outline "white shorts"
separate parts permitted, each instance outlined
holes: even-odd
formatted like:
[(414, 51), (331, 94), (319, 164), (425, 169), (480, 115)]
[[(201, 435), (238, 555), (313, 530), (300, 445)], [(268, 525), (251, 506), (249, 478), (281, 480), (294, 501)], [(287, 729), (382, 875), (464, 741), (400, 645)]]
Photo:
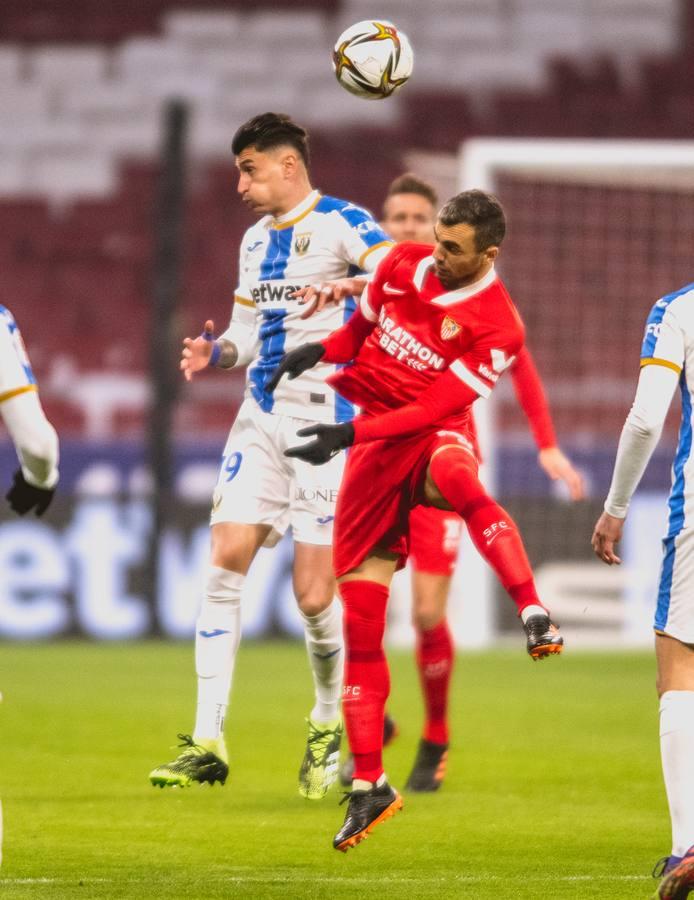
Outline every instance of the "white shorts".
[(684, 528), (676, 536), (665, 538), (663, 542), (664, 557), (661, 570), (657, 606), (654, 624), (654, 628), (657, 633), (665, 634), (685, 643), (694, 644), (694, 528)]
[(262, 412), (253, 399), (246, 399), (242, 405), (228, 437), (213, 498), (211, 524), (226, 522), (270, 525), (279, 536), (291, 525), (294, 540), (317, 545), (331, 545), (336, 502), (346, 455), (342, 451), (324, 465), (314, 466), (301, 460), (288, 458), (282, 454), (285, 449), (308, 441), (296, 436), (298, 430), (314, 423), (308, 420)]

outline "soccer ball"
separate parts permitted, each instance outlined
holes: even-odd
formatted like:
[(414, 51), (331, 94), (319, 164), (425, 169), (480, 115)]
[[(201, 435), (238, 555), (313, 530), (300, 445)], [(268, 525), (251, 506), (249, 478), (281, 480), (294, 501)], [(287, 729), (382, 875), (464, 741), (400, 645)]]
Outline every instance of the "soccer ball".
[(411, 77), (413, 66), (413, 51), (407, 37), (390, 22), (365, 20), (349, 27), (339, 37), (332, 54), (333, 67), (338, 81), (348, 91), (364, 99), (382, 99), (391, 95)]

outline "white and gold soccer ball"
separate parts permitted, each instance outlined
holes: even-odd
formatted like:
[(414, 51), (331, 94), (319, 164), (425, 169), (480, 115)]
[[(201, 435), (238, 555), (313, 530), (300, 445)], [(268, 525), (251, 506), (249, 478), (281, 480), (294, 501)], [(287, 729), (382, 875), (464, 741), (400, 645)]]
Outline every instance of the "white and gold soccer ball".
[(413, 52), (408, 37), (389, 21), (365, 20), (352, 25), (341, 34), (335, 45), (332, 56), (334, 70), (339, 83), (348, 91), (364, 99), (382, 99), (390, 96), (408, 80), (413, 71)]

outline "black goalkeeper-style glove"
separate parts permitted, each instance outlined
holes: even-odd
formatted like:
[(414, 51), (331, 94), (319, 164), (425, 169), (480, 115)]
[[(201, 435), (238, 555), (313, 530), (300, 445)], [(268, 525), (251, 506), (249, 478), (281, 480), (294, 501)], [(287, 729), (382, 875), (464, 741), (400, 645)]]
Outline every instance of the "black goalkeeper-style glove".
[(304, 437), (315, 436), (316, 440), (303, 445), (290, 448), (284, 451), (284, 456), (301, 459), (314, 465), (320, 465), (328, 461), (340, 451), (352, 445), (354, 440), (354, 426), (350, 423), (331, 425), (317, 424), (297, 431), (297, 437)]
[(268, 382), (265, 389), (269, 394), (274, 391), (283, 375), (287, 373), (290, 380), (294, 379), (308, 369), (313, 367), (325, 355), (325, 347), (320, 343), (306, 343), (284, 355)]
[(20, 467), (14, 474), (13, 483), (6, 496), (12, 510), (22, 516), (33, 509), (37, 517), (41, 516), (48, 508), (53, 498), (55, 490), (36, 487), (30, 484), (25, 479)]

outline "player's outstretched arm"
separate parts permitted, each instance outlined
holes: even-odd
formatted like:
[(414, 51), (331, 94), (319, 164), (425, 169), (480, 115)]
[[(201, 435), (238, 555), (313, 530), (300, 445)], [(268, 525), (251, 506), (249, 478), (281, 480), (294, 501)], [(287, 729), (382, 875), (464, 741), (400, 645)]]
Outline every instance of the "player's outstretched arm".
[(10, 508), (20, 516), (32, 510), (39, 516), (44, 513), (52, 501), (59, 476), (58, 469), (59, 445), (55, 430), (45, 416), (36, 391), (31, 391), (9, 399), (0, 405), (0, 412), (15, 446), (21, 465), (14, 474), (12, 484), (6, 495)]
[(315, 436), (315, 441), (285, 450), (283, 455), (302, 459), (315, 465), (323, 464), (339, 451), (353, 444), (382, 439), (391, 439), (421, 431), (455, 413), (461, 412), (479, 396), (477, 392), (461, 382), (455, 374), (449, 370), (438, 377), (435, 382), (422, 392), (417, 400), (389, 412), (373, 416), (359, 416), (351, 423), (311, 426), (296, 433), (300, 437)]
[(667, 412), (679, 380), (679, 371), (660, 365), (649, 365), (642, 369), (633, 405), (624, 425), (619, 442), (613, 475), (604, 511), (596, 524), (591, 541), (592, 548), (600, 559), (610, 565), (622, 562), (613, 549), (620, 539), (630, 500), (639, 483), (659, 439)]
[(583, 499), (585, 492), (583, 478), (557, 444), (556, 436), (549, 406), (541, 378), (528, 348), (524, 346), (519, 352), (511, 370), (511, 375), (516, 395), (530, 426), (539, 451), (538, 462), (551, 480), (563, 480), (569, 489), (571, 499), (575, 501)]
[(305, 319), (320, 311), (329, 303), (336, 303), (350, 296), (357, 297), (361, 295), (367, 283), (366, 279), (361, 277), (339, 279), (332, 281), (314, 283), (297, 291), (292, 295), (298, 298), (299, 304), (306, 307), (300, 318)]
[(234, 366), (238, 358), (238, 352), (236, 347), (232, 342), (222, 339), (214, 340), (214, 324), (212, 320), (206, 320), (202, 334), (195, 338), (184, 337), (180, 368), (186, 380), (191, 381), (195, 373), (200, 371), (210, 366), (216, 366), (222, 368), (230, 368)]

